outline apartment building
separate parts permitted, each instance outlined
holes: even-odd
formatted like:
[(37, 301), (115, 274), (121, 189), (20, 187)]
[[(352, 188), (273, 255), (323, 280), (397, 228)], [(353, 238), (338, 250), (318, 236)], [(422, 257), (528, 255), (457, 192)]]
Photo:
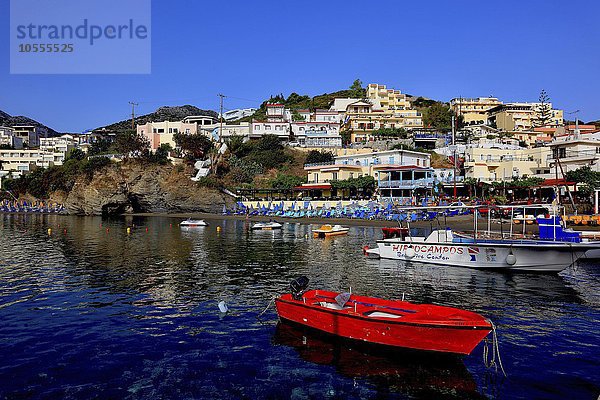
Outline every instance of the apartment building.
[(462, 98), (455, 98), (450, 101), (450, 106), (455, 115), (462, 116), (465, 125), (482, 125), (487, 123), (489, 115), (489, 110), (503, 104), (500, 100), (494, 97)]
[(550, 153), (550, 148), (546, 147), (539, 147), (527, 149), (469, 148), (465, 150), (464, 170), (465, 168), (465, 178), (472, 178), (484, 182), (502, 181), (542, 174), (546, 174), (550, 172), (549, 158)]
[(22, 139), (23, 145), (29, 147), (34, 148), (39, 146), (39, 140), (43, 137), (47, 137), (48, 133), (47, 128), (31, 125), (17, 125), (12, 127), (14, 131), (13, 135)]
[[(501, 131), (529, 131), (539, 125), (540, 110), (542, 109), (542, 103), (507, 103), (491, 108), (488, 112), (489, 114), (487, 123)], [(563, 114), (563, 110), (553, 109), (551, 103), (547, 103), (550, 107), (550, 120), (546, 122), (545, 126), (554, 127), (558, 127), (564, 125)]]
[(13, 128), (9, 127), (0, 126), (0, 146), (5, 147), (9, 147), (15, 149), (19, 149), (23, 148), (23, 141), (21, 137), (15, 136)]
[(72, 150), (77, 146), (77, 139), (72, 135), (67, 134), (59, 137), (41, 138), (40, 141), (40, 150), (51, 153), (61, 153), (63, 156), (62, 162), (70, 152)]
[(563, 173), (583, 167), (588, 166), (595, 171), (600, 172), (600, 135), (590, 133), (585, 135), (575, 135), (559, 137), (554, 140), (549, 146), (552, 152), (548, 156), (548, 161), (551, 168), (551, 175), (562, 177)]
[(403, 202), (410, 201), (417, 195), (423, 195), (431, 192), (434, 183), (433, 170), (430, 166), (430, 154), (404, 150), (386, 151), (337, 156), (332, 163), (310, 164), (304, 168), (307, 173), (307, 183), (302, 186), (302, 190), (311, 191), (316, 197), (337, 197), (337, 192), (331, 186), (331, 181), (343, 180), (365, 176), (371, 176), (376, 180), (379, 196), (382, 200)]
[(253, 115), (257, 110), (256, 108), (247, 108), (243, 109), (236, 109), (225, 112), (224, 112), (222, 116), (224, 121), (233, 121)]
[(364, 142), (372, 139), (374, 131), (386, 128), (401, 128), (408, 129), (423, 128), (422, 115), (416, 110), (412, 109), (410, 103), (399, 90), (387, 89), (385, 85), (370, 84), (367, 88), (367, 99), (339, 98), (335, 99), (330, 111), (337, 113), (339, 120), (343, 122), (343, 128), (352, 132), (351, 137), (351, 142)]

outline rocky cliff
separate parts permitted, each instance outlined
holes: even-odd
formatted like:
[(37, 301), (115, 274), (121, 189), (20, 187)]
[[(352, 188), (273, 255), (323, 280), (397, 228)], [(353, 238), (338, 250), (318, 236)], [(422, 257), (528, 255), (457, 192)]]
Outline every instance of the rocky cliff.
[(116, 214), (138, 212), (201, 212), (220, 213), (224, 205), (231, 207), (235, 200), (231, 197), (215, 189), (203, 187), (190, 180), (191, 170), (169, 165), (151, 165), (135, 162), (126, 162), (111, 166), (95, 173), (91, 181), (82, 176), (67, 195), (64, 204), (70, 214), (87, 215)]

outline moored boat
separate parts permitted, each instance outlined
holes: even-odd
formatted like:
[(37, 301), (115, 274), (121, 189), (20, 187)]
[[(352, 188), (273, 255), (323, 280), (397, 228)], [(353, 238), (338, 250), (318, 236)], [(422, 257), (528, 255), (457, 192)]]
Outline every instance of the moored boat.
[(322, 238), (334, 236), (344, 235), (348, 233), (349, 229), (348, 227), (344, 227), (340, 225), (333, 225), (325, 224), (319, 228), (312, 231), (314, 238)]
[(477, 269), (492, 269), (535, 272), (560, 272), (574, 263), (588, 251), (596, 248), (600, 248), (600, 244), (562, 242), (558, 242), (509, 239), (499, 240), (491, 240), (455, 237), (450, 229), (445, 230), (434, 230), (428, 237), (408, 236), (401, 238), (377, 240), (377, 248), (364, 248), (365, 254), (382, 258), (441, 265), (465, 267)]
[(258, 222), (251, 226), (251, 230), (272, 230), (281, 229), (283, 225), (281, 223), (274, 221), (270, 221), (268, 222)]
[(199, 220), (191, 219), (192, 218), (180, 222), (180, 227), (197, 227), (208, 226), (208, 223), (203, 220)]
[(476, 313), (455, 308), (428, 304), (418, 304), (397, 300), (385, 300), (377, 298), (320, 290), (300, 291), (282, 295), (275, 300), (277, 311), (280, 318), (341, 337), (358, 340), (375, 344), (429, 351), (468, 355), (493, 329), (492, 323), (484, 317)]

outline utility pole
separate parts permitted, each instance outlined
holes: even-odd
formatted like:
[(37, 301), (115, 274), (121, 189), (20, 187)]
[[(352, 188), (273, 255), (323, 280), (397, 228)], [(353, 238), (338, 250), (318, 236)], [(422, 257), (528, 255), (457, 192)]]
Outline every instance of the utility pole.
[(132, 107), (131, 120), (131, 127), (133, 131), (135, 128), (135, 121), (134, 123), (135, 117), (135, 107), (139, 104), (132, 101), (129, 101), (129, 103)]
[(218, 95), (220, 99), (220, 115), (219, 113), (220, 119), (219, 138), (219, 140), (220, 142), (223, 134), (223, 103), (224, 99), (226, 96), (222, 94), (218, 94)]
[(453, 196), (456, 200), (457, 194), (456, 180), (457, 166), (457, 162), (456, 158), (457, 156), (456, 152), (455, 131), (455, 117), (456, 116), (452, 115), (452, 144), (454, 151), (454, 155), (453, 160), (454, 164), (453, 179)]

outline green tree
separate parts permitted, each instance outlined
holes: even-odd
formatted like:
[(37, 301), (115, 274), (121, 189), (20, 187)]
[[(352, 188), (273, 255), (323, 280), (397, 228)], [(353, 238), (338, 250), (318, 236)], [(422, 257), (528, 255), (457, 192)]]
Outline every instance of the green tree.
[(539, 97), (539, 105), (536, 110), (536, 117), (534, 123), (537, 127), (546, 126), (550, 121), (552, 117), (552, 110), (550, 102), (550, 98), (546, 92), (543, 88)]
[(360, 79), (356, 79), (352, 84), (350, 87), (351, 97), (356, 98), (362, 98), (366, 97), (366, 90), (362, 87), (362, 83)]
[(73, 148), (69, 153), (66, 158), (67, 160), (69, 159), (82, 160), (86, 158), (86, 155), (81, 149), (77, 148)]
[(452, 111), (445, 103), (437, 102), (429, 107), (424, 109), (423, 114), (423, 121), (425, 126), (443, 130), (451, 130), (452, 126)]
[(271, 187), (277, 189), (283, 189), (288, 190), (298, 186), (305, 182), (305, 178), (299, 177), (294, 175), (290, 175), (278, 173), (276, 177), (271, 182)]
[(144, 152), (148, 150), (150, 145), (148, 139), (134, 130), (127, 130), (117, 134), (115, 140), (114, 147), (116, 151), (122, 154), (127, 158), (129, 157), (138, 158), (143, 156)]
[(305, 117), (300, 114), (295, 108), (293, 111), (292, 109), (292, 121), (305, 121)]
[(185, 153), (188, 158), (195, 160), (205, 158), (210, 150), (213, 148), (213, 144), (208, 137), (202, 134), (191, 134), (175, 133), (173, 138), (177, 146)]
[(331, 162), (335, 159), (333, 153), (326, 151), (312, 150), (308, 152), (305, 162), (305, 164), (311, 164)]
[(111, 140), (104, 138), (99, 138), (91, 144), (88, 153), (90, 155), (95, 155), (104, 154), (108, 153), (110, 149), (112, 144)]

